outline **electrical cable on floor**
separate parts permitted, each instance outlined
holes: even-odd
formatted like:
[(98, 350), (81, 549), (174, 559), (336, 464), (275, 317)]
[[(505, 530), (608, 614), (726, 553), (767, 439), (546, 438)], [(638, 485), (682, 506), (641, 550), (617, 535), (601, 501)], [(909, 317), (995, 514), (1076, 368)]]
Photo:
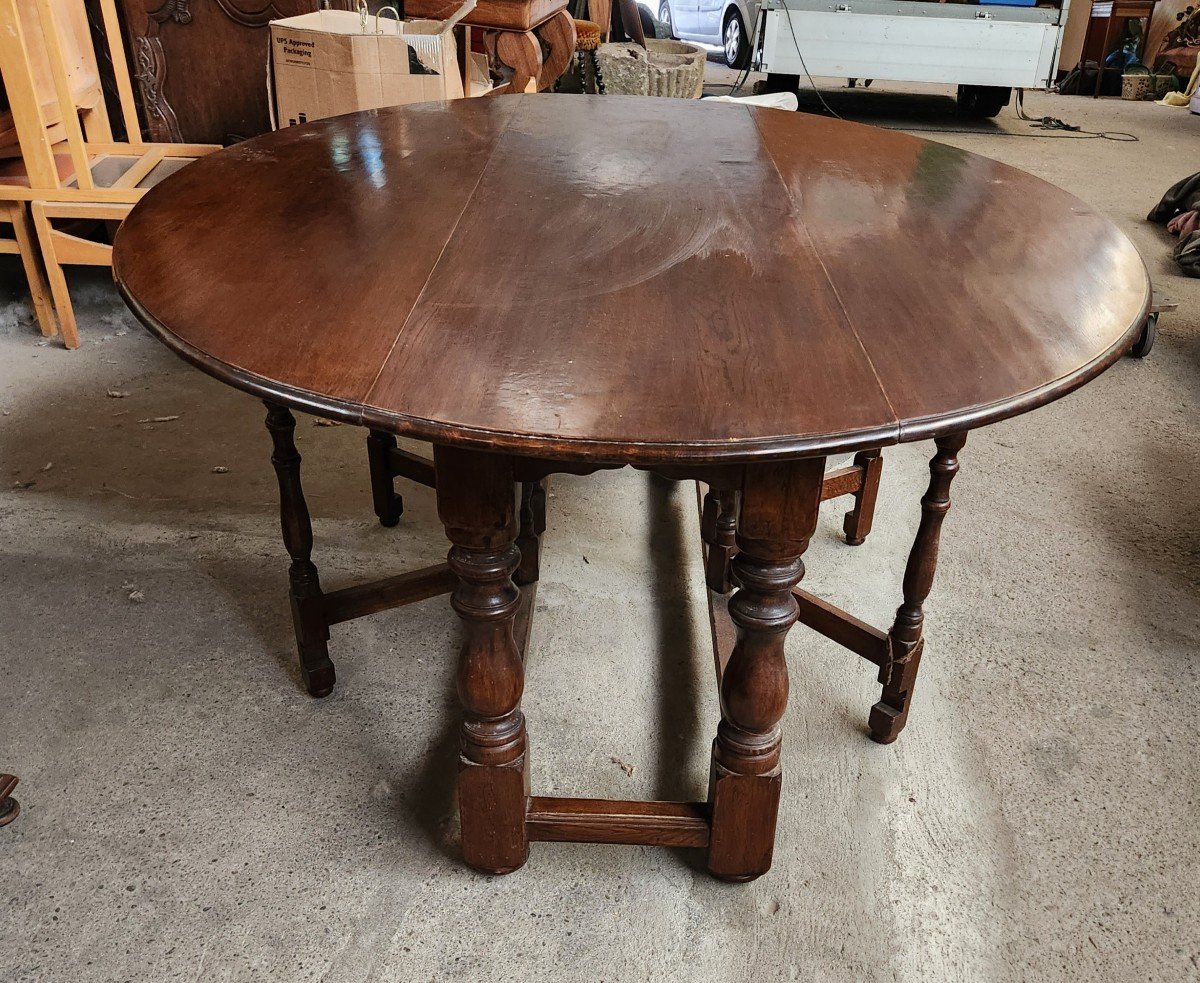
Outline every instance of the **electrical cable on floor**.
[(934, 127), (890, 126), (867, 123), (885, 129), (903, 132), (918, 132), (997, 137), (1031, 138), (1036, 139), (1043, 138), (1073, 140), (1103, 139), (1118, 142), (1141, 142), (1135, 135), (1119, 131), (1088, 131), (1067, 126), (1061, 128), (1052, 126), (1042, 127), (1039, 122), (1030, 125), (1058, 132), (1034, 133), (1013, 132), (999, 129), (993, 130)]
[[(736, 77), (733, 83), (721, 83), (705, 84), (704, 89), (717, 88), (729, 88), (727, 95), (734, 96), (739, 92), (751, 73), (751, 68), (755, 60), (752, 54), (746, 66), (741, 72), (740, 76)], [(758, 39), (758, 50), (761, 57), (762, 43), (762, 34), (757, 30), (758, 22), (756, 20), (755, 35)], [(760, 20), (763, 15), (760, 9), (758, 16)]]
[(727, 95), (732, 96), (736, 95), (740, 90), (747, 80), (751, 72), (749, 65), (746, 69), (742, 70), (740, 76), (736, 77), (734, 83), (705, 83), (704, 88), (706, 94), (709, 89), (729, 89)]
[(805, 74), (812, 88), (822, 105), (829, 114), (838, 119), (845, 120), (842, 116), (833, 110), (825, 99), (808, 69), (802, 53), (791, 15), (791, 11), (785, 6), (784, 10), (796, 51)]
[[(1023, 89), (1017, 88), (1016, 93), (1016, 114), (1019, 119), (1030, 123), (1031, 127), (1051, 131), (1043, 133), (1018, 133), (997, 129), (993, 130), (956, 128), (896, 126), (880, 126), (880, 128), (905, 132), (922, 132), (964, 135), (999, 136), (1025, 138), (1090, 139), (1103, 139), (1118, 142), (1140, 142), (1136, 135), (1120, 131), (1088, 131), (1057, 118), (1048, 116), (1037, 119), (1025, 115), (1023, 104)], [(789, 10), (783, 7), (797, 55), (806, 77), (821, 104), (830, 115), (841, 120), (846, 119), (831, 108), (808, 69), (795, 30)]]
[[(1122, 131), (1087, 131), (1078, 126), (1068, 124), (1059, 118), (1047, 116), (1036, 118), (1025, 115), (1023, 102), (1024, 89), (1016, 89), (1015, 111), (1018, 118), (1029, 123), (1035, 128), (1080, 134), (1076, 139), (1100, 138), (1120, 142), (1140, 142), (1138, 136)], [(1038, 136), (1035, 134), (1021, 134), (1028, 136)]]

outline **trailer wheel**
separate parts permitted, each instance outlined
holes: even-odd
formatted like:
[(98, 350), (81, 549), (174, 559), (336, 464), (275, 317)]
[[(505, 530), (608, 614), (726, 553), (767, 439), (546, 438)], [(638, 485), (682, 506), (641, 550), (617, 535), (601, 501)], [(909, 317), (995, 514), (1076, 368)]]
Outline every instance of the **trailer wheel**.
[(1012, 91), (1011, 87), (1005, 87), (970, 85), (959, 85), (957, 93), (958, 107), (963, 111), (982, 118), (994, 118), (1010, 102)]

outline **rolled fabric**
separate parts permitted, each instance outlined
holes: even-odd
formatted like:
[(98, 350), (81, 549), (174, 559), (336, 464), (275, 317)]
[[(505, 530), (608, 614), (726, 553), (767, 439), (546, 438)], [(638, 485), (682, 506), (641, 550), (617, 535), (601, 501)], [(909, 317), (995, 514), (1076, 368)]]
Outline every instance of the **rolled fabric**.
[(1190, 210), (1181, 213), (1170, 220), (1167, 225), (1167, 230), (1175, 235), (1186, 236), (1200, 228), (1200, 211)]

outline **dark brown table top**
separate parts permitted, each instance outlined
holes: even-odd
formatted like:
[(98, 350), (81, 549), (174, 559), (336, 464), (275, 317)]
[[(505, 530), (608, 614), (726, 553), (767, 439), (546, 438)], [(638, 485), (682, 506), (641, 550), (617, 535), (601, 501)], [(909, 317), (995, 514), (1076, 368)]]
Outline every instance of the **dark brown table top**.
[(116, 236), (114, 273), (138, 317), (171, 348), (229, 384), (317, 413), (423, 438), (567, 459), (668, 463), (830, 453), (965, 430), (1025, 411), (1068, 392), (1112, 364), (1131, 344), (1149, 304), (1149, 279), (1137, 250), (1111, 222), (1074, 197), (1026, 173), (955, 148), (877, 128), (782, 111), (648, 98), (524, 95), (373, 111), (279, 131), (196, 161), (146, 194)]

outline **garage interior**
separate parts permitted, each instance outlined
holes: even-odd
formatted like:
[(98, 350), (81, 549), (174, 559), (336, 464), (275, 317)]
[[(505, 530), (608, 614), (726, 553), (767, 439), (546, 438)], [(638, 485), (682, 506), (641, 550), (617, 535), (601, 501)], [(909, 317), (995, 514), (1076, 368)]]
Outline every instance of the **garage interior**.
[[(783, 783), (771, 872), (744, 884), (714, 880), (695, 849), (537, 842), (520, 872), (496, 877), (463, 866), (455, 788), (459, 722), (454, 656), (463, 636), (444, 596), (335, 626), (336, 689), (320, 700), (305, 693), (297, 665), (276, 489), (261, 402), (189, 366), (143, 329), (102, 266), (66, 266), (80, 347), (42, 335), (20, 256), (0, 256), (0, 639), (0, 770), (18, 777), (19, 816), (0, 830), (5, 915), (0, 921), (0, 969), (8, 980), (701, 980), (1200, 980), (1200, 765), (1192, 719), (1200, 697), (1200, 284), (1171, 256), (1175, 238), (1145, 215), (1200, 160), (1200, 121), (1184, 105), (1029, 89), (990, 117), (963, 112), (955, 85), (801, 77), (796, 111), (905, 132), (1008, 164), (1059, 187), (1113, 222), (1142, 253), (1162, 314), (1146, 357), (1127, 356), (1066, 399), (974, 432), (964, 448), (925, 622), (927, 649), (912, 718), (900, 741), (884, 747), (866, 739), (866, 714), (878, 691), (874, 671), (819, 634), (797, 626), (786, 638), (791, 690), (782, 722)], [(704, 801), (717, 720), (695, 486), (629, 468), (553, 478), (523, 707), (530, 735), (532, 785), (544, 795)], [(445, 560), (447, 545), (432, 489), (400, 479), (405, 514), (393, 529), (376, 521), (361, 428), (296, 412), (321, 578), (334, 584)], [(841, 535), (845, 504), (822, 508), (807, 554), (804, 586), (873, 624), (889, 624), (919, 519), (931, 444), (888, 446), (870, 538), (850, 548)], [(173, 124), (136, 107), (147, 136), (162, 142), (232, 144), (257, 107), (219, 119), (176, 85)], [(728, 67), (714, 45), (703, 68), (706, 96), (774, 89), (765, 72)], [(1163, 1), (1128, 38), (1144, 53), (1179, 25)], [(1099, 42), (1068, 24), (1057, 59), (1059, 81)], [(177, 13), (139, 25), (127, 0), (120, 16), (129, 44), (181, 26)], [(98, 221), (80, 235), (104, 243), (117, 223)], [(215, 14), (192, 0), (196, 26)], [(1176, 64), (1180, 93), (1192, 72)], [(584, 98), (550, 90), (535, 99)]]

